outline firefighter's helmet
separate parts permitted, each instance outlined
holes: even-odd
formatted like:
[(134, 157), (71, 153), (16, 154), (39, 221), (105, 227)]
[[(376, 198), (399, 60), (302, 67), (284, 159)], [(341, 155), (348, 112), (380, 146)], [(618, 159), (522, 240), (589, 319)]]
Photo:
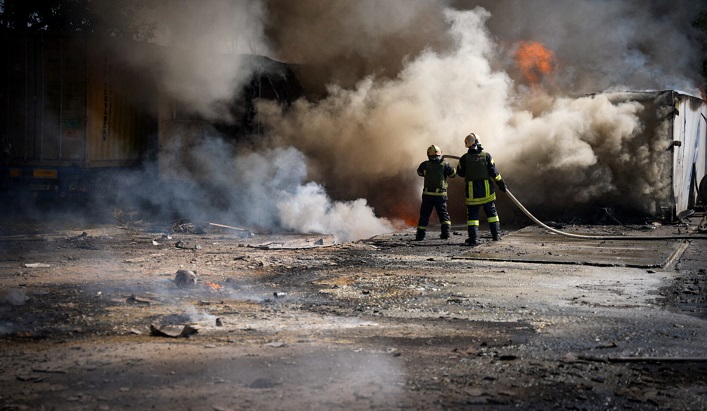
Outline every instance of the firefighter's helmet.
[(442, 155), (442, 151), (439, 147), (435, 145), (432, 145), (428, 147), (427, 151), (427, 155), (431, 157), (431, 156), (435, 156)]
[(466, 136), (464, 141), (467, 148), (479, 143), (479, 137), (478, 135), (474, 133), (470, 133), (470, 134)]

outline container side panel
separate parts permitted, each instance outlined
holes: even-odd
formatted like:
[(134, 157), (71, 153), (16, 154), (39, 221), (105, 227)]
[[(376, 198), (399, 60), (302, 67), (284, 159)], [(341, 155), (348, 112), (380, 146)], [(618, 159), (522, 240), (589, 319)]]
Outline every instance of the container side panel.
[(691, 96), (678, 95), (676, 101), (677, 115), (674, 121), (673, 138), (676, 143), (674, 154), (673, 182), (675, 197), (676, 213), (691, 209), (696, 203), (696, 187), (705, 175), (705, 164), (707, 160), (705, 156), (705, 138), (707, 131), (707, 119), (703, 116), (707, 115), (707, 107), (702, 100)]
[(41, 71), (39, 77), (42, 81), (42, 104), (39, 119), (41, 123), (41, 128), (38, 133), (40, 154), (40, 160), (60, 160), (62, 107), (63, 82), (62, 64), (63, 54), (63, 39), (59, 37), (48, 37), (43, 37)]
[(41, 92), (37, 76), (39, 68), (39, 53), (41, 52), (33, 38), (22, 36), (7, 36), (3, 38), (2, 49), (5, 60), (3, 67), (2, 130), (2, 147), (6, 157), (5, 161), (13, 163), (40, 158), (39, 141), (36, 137), (37, 133), (37, 107), (34, 102), (40, 98), (37, 94)]
[(82, 166), (85, 159), (86, 150), (85, 145), (86, 83), (86, 46), (84, 38), (67, 38), (62, 43), (62, 66), (61, 121), (59, 125), (60, 131), (60, 160)]
[(87, 130), (87, 138), (88, 166), (93, 167), (108, 165), (126, 165), (137, 164), (142, 160), (149, 141), (156, 128), (154, 117), (146, 105), (142, 104), (141, 93), (151, 93), (148, 89), (140, 86), (141, 82), (137, 80), (136, 74), (108, 54), (103, 50), (95, 50), (91, 53), (88, 77), (89, 83), (87, 94), (88, 105), (87, 110), (88, 119)]

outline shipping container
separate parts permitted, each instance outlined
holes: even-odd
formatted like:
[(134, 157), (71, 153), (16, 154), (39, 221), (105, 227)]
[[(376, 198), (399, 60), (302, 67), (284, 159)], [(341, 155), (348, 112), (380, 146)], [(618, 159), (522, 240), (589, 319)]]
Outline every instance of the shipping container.
[[(659, 218), (674, 219), (681, 214), (698, 206), (705, 207), (698, 195), (699, 187), (705, 185), (704, 180), (707, 167), (707, 103), (700, 97), (674, 90), (642, 91), (604, 93), (613, 103), (638, 102), (643, 106), (638, 113), (642, 128), (639, 136), (632, 143), (632, 156), (643, 156), (647, 161), (636, 163), (641, 165), (633, 170), (638, 180), (650, 175), (653, 180), (639, 182), (650, 186), (651, 190), (630, 193), (629, 195), (645, 197), (638, 199), (648, 206), (645, 210)], [(707, 197), (707, 193), (701, 193), (703, 198)]]
[(83, 35), (31, 34), (22, 35), (3, 33), (0, 39), (0, 51), (6, 58), (0, 67), (1, 85), (0, 143), (2, 150), (0, 189), (7, 193), (29, 192), (36, 196), (43, 195), (66, 197), (104, 190), (110, 186), (104, 183), (116, 170), (139, 165), (157, 131), (156, 111), (152, 102), (155, 93), (146, 79), (141, 79), (140, 73), (121, 63), (114, 55), (114, 48)]

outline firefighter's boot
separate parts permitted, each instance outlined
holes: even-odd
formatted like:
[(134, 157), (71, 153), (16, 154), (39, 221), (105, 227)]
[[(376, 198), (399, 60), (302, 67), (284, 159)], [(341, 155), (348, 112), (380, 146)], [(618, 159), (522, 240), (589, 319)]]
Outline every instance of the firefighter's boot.
[(450, 236), (451, 225), (449, 224), (442, 224), (441, 227), (441, 233), (440, 238), (444, 240), (448, 239)]
[(490, 223), (490, 231), (492, 236), (492, 240), (494, 241), (498, 241), (501, 239), (500, 224), (499, 222), (492, 222), (494, 223)]
[(415, 241), (421, 241), (425, 239), (426, 234), (426, 230), (418, 228), (416, 234)]
[(467, 245), (472, 246), (476, 246), (480, 243), (478, 243), (478, 238), (479, 230), (478, 226), (469, 226), (467, 227), (468, 231), (468, 238), (465, 242)]

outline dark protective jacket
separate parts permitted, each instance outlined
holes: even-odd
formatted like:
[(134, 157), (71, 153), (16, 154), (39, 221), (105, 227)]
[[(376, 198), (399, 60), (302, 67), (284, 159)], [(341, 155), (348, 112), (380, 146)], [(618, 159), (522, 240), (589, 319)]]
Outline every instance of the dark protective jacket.
[(446, 198), (448, 185), (447, 178), (453, 178), (456, 174), (456, 170), (447, 162), (442, 160), (440, 156), (433, 157), (430, 157), (430, 160), (421, 163), (417, 170), (417, 175), (424, 177), (423, 195), (441, 196)]
[(484, 151), (480, 145), (477, 144), (469, 147), (468, 152), (461, 157), (457, 166), (457, 174), (465, 178), (466, 184), (465, 192), (466, 196), (465, 205), (479, 205), (494, 201), (496, 198), (494, 185), (491, 180), (498, 182), (503, 180), (490, 153)]

